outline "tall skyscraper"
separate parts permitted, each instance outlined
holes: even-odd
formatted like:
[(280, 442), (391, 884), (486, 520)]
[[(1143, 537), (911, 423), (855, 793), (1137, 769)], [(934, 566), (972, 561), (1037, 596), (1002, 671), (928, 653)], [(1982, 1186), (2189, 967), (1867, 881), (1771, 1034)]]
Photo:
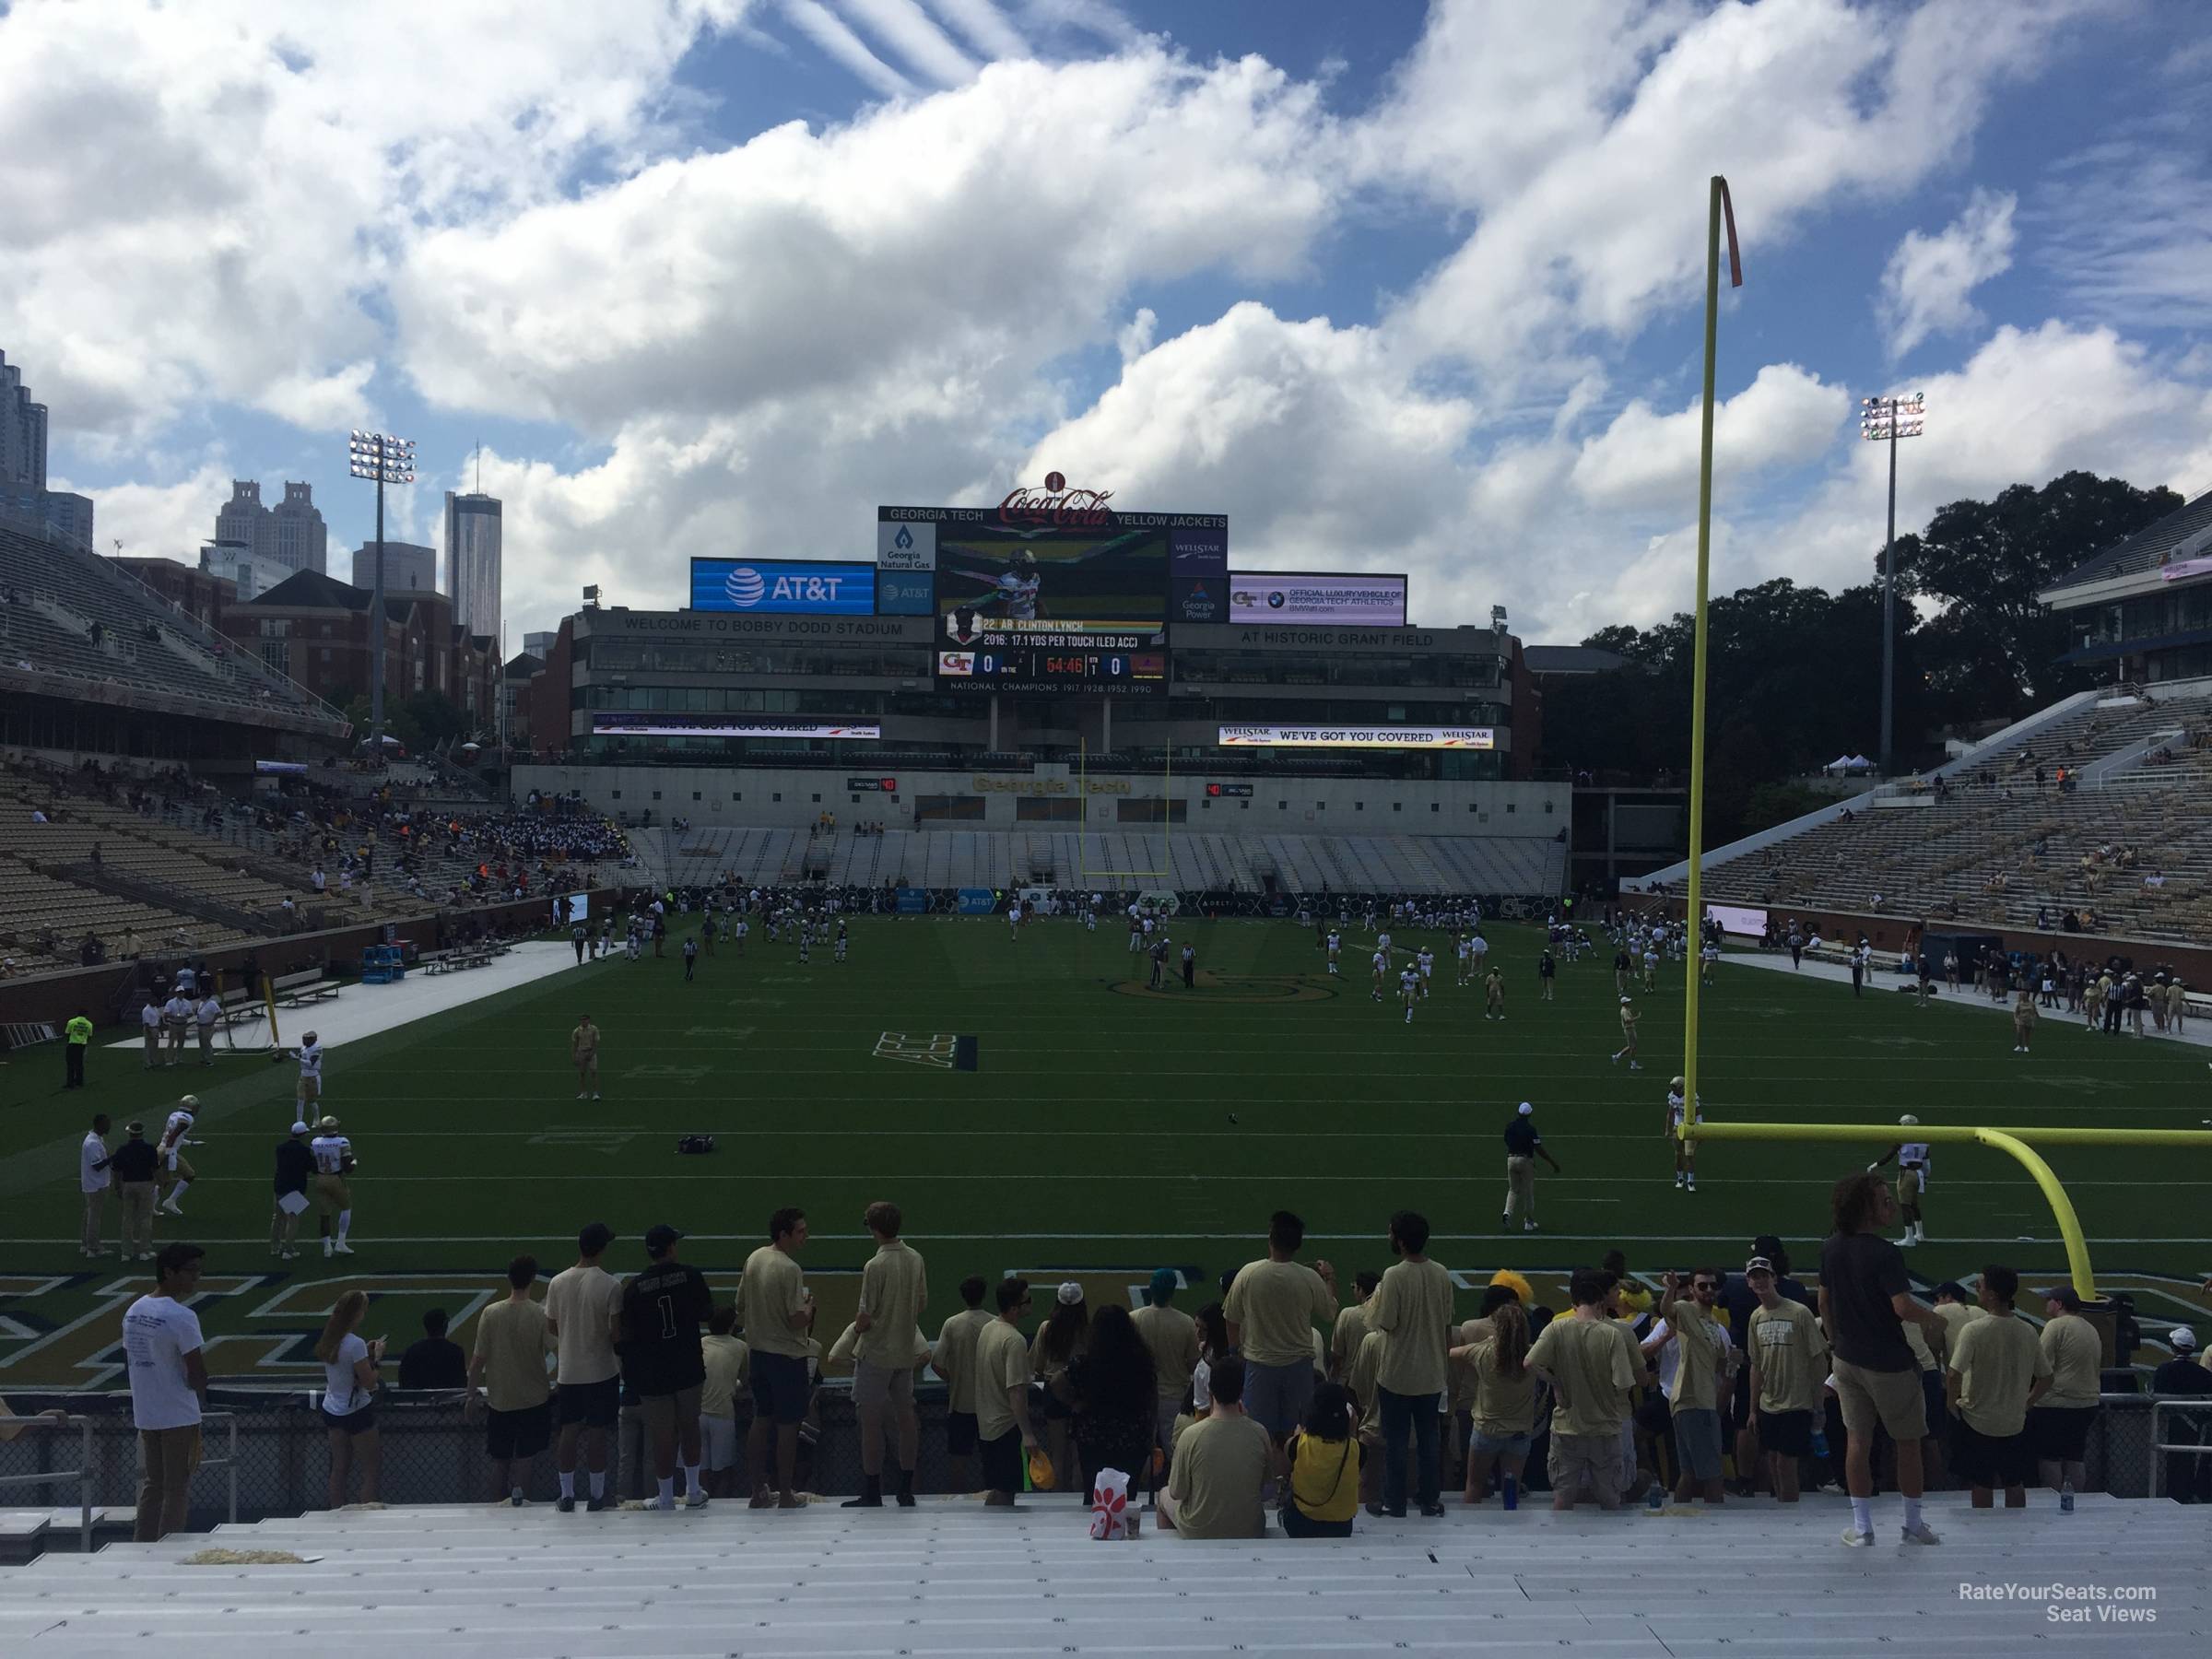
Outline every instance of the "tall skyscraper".
[(261, 565), (279, 567), (286, 572), (306, 570), (327, 575), (327, 529), (320, 511), (313, 505), (311, 484), (287, 481), (283, 500), (273, 509), (262, 504), (259, 480), (233, 479), (233, 498), (218, 512), (214, 543), (248, 551)]
[(213, 544), (265, 562), (273, 562), (275, 555), (275, 535), (268, 509), (261, 503), (259, 481), (233, 479), (233, 496), (218, 512)]
[(454, 621), (472, 634), (499, 639), (500, 618), (502, 523), (500, 500), (480, 493), (458, 494), (448, 490), (445, 497), (444, 549), (447, 590), (453, 603)]
[(289, 570), (327, 574), (327, 528), (319, 510), (313, 505), (311, 484), (286, 481), (284, 500), (271, 511), (276, 561)]
[[(387, 539), (383, 545), (385, 566), (384, 585), (387, 592), (437, 592), (437, 552), (433, 547)], [(352, 555), (352, 585), (373, 590), (376, 548), (374, 541), (363, 543)]]
[(5, 352), (0, 352), (0, 520), (20, 524), (55, 539), (89, 549), (93, 547), (93, 502), (86, 496), (47, 488), (48, 409), (34, 399), (23, 382), (20, 369), (6, 363)]
[(46, 483), (48, 411), (45, 406), (34, 401), (22, 382), (21, 371), (6, 362), (5, 351), (0, 351), (0, 486), (12, 486), (18, 489), (43, 490)]

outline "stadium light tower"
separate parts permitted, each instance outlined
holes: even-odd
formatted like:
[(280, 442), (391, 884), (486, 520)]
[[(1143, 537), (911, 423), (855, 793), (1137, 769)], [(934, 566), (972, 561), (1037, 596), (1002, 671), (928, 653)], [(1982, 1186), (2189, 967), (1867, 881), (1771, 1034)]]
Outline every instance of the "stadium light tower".
[(385, 674), (384, 560), (384, 488), (387, 484), (411, 484), (416, 480), (414, 441), (356, 429), (351, 432), (349, 446), (350, 473), (353, 477), (374, 480), (376, 488), (373, 592), (371, 623), (371, 751), (381, 764), (383, 755)]
[(1894, 555), (1897, 473), (1897, 444), (1900, 439), (1922, 436), (1924, 429), (1924, 395), (1916, 392), (1909, 397), (1870, 397), (1863, 400), (1862, 441), (1888, 444), (1888, 518), (1883, 578), (1883, 635), (1879, 755), (1880, 770), (1886, 778), (1893, 773), (1894, 599), (1895, 592)]

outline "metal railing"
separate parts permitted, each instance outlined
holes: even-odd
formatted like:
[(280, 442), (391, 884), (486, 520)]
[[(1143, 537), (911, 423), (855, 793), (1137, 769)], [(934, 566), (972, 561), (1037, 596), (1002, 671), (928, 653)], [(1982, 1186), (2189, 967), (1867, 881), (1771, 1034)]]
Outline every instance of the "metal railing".
[[(2169, 1413), (2212, 1413), (2212, 1397), (2158, 1396), (2152, 1399), (2150, 1420), (2150, 1497), (2169, 1496), (2164, 1488), (2173, 1458), (2212, 1456), (2212, 1417), (2207, 1417), (2198, 1432), (2206, 1437), (2196, 1441), (2169, 1441), (2165, 1437), (2164, 1424)], [(2192, 1488), (2201, 1485), (2201, 1476), (2190, 1482)]]
[[(78, 1512), (77, 1536), (79, 1553), (90, 1553), (96, 1508), (110, 1507), (97, 1502), (94, 1494), (104, 1479), (112, 1479), (112, 1460), (97, 1455), (96, 1429), (108, 1440), (113, 1439), (114, 1418), (57, 1412), (9, 1419), (7, 1426), (11, 1441), (26, 1431), (46, 1431), (50, 1439), (41, 1443), (41, 1468), (0, 1475), (0, 1493), (16, 1488), (40, 1488), (70, 1486), (75, 1489)], [(193, 1476), (217, 1468), (225, 1472), (227, 1488), (225, 1519), (235, 1525), (239, 1518), (239, 1480), (240, 1454), (237, 1413), (212, 1410), (203, 1415), (202, 1430), (218, 1421), (228, 1429), (225, 1455), (211, 1459), (203, 1456)], [(62, 1430), (74, 1430), (78, 1440), (78, 1465), (73, 1469), (51, 1467), (42, 1453), (58, 1440)]]

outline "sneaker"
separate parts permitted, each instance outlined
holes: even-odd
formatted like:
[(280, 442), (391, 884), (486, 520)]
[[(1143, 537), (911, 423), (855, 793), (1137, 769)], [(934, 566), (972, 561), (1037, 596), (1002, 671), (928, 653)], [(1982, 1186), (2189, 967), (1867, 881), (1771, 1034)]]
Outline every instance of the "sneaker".
[(526, 1501), (523, 1488), (518, 1485), (512, 1488), (507, 1500), (510, 1506), (517, 1508), (524, 1507)]
[(576, 1500), (573, 1494), (562, 1494), (557, 1499), (556, 1505), (557, 1512), (562, 1513), (572, 1513), (576, 1507)]
[(341, 1238), (335, 1244), (335, 1253), (350, 1254), (355, 1253), (345, 1239)]
[(677, 1506), (677, 1500), (672, 1497), (665, 1498), (657, 1496), (645, 1501), (643, 1507), (649, 1511), (667, 1512), (673, 1512)]
[(578, 1100), (583, 1100), (587, 1098), (586, 1094), (582, 1091), (579, 1091), (575, 1098)]
[(1444, 1506), (1440, 1502), (1423, 1504), (1420, 1508), (1420, 1513), (1426, 1518), (1442, 1518), (1446, 1512)]
[(588, 1497), (586, 1503), (586, 1512), (594, 1513), (603, 1512), (608, 1507), (610, 1500), (604, 1495)]
[(1853, 1547), (1871, 1547), (1874, 1542), (1874, 1535), (1871, 1531), (1862, 1532), (1848, 1526), (1840, 1536), (1843, 1546)]
[(323, 1255), (328, 1259), (333, 1253), (334, 1241), (326, 1236), (322, 1241)]
[(1932, 1547), (1939, 1543), (1939, 1538), (1924, 1520), (1917, 1524), (1900, 1528), (1902, 1542)]
[(703, 1489), (688, 1492), (682, 1500), (683, 1507), (696, 1509), (707, 1507), (711, 1500), (710, 1495)]
[(1524, 1221), (1524, 1232), (1532, 1232), (1538, 1230), (1537, 1224), (1532, 1219)]
[(598, 1093), (594, 1092), (590, 1098), (595, 1101), (601, 1100), (602, 1096)]
[(1395, 1509), (1386, 1508), (1382, 1502), (1370, 1502), (1365, 1505), (1365, 1511), (1369, 1515), (1380, 1518), (1395, 1518), (1402, 1519), (1406, 1517), (1406, 1512), (1403, 1508)]

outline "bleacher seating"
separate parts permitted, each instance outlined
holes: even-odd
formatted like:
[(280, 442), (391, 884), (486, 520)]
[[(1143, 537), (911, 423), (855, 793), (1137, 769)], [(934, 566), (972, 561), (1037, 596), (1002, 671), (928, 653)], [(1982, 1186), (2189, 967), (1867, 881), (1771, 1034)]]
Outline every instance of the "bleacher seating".
[[(1715, 902), (1891, 915), (2023, 930), (2053, 929), (2068, 910), (2084, 918), (2086, 932), (2145, 939), (2203, 940), (2212, 930), (2212, 700), (2199, 697), (2090, 702), (2036, 732), (2033, 738), (1958, 770), (1924, 805), (1866, 807), (1757, 849), (1707, 865), (1705, 896)], [(2083, 781), (2062, 794), (2055, 782), (2061, 765)], [(2140, 753), (2160, 741), (2171, 759), (2145, 762)]]
[(1247, 838), (1211, 830), (1150, 828), (1098, 831), (971, 830), (947, 826), (874, 834), (728, 828), (631, 831), (645, 880), (677, 886), (706, 886), (725, 873), (742, 885), (792, 885), (806, 871), (823, 872), (834, 886), (1018, 888), (1034, 883), (1067, 888), (1165, 886), (1185, 890), (1264, 894), (1269, 887), (1293, 893), (1479, 893), (1536, 899), (1559, 893), (1565, 878), (1567, 847), (1553, 839), (1265, 834)]
[[(1034, 1495), (1008, 1512), (960, 1499), (924, 1499), (917, 1510), (846, 1511), (828, 1502), (763, 1516), (724, 1500), (699, 1512), (558, 1514), (549, 1506), (353, 1508), (42, 1558), (0, 1574), (0, 1651), (72, 1657), (130, 1652), (312, 1651), (369, 1637), (408, 1652), (499, 1659), (609, 1655), (1173, 1654), (1206, 1659), (1234, 1653), (1520, 1655), (1585, 1653), (1648, 1659), (1718, 1653), (1948, 1659), (2108, 1649), (2138, 1659), (2203, 1653), (2212, 1605), (2204, 1571), (2212, 1509), (2083, 1494), (2069, 1515), (2041, 1491), (2027, 1511), (1970, 1512), (1960, 1493), (1928, 1500), (1938, 1548), (1896, 1547), (1896, 1498), (1877, 1499), (1879, 1547), (1840, 1548), (1841, 1501), (1747, 1502), (1649, 1513), (1451, 1508), (1442, 1521), (1359, 1521), (1351, 1539), (1189, 1542), (1145, 1522), (1134, 1540), (1094, 1543), (1080, 1500)], [(1969, 1598), (1959, 1585), (2140, 1586), (2122, 1606), (2158, 1617), (2123, 1628), (2053, 1626), (2042, 1597)], [(292, 1562), (187, 1564), (206, 1549), (288, 1551)]]
[(96, 555), (19, 530), (0, 526), (0, 665), (75, 684), (71, 696), (100, 685), (120, 700), (274, 724), (326, 735), (337, 735), (344, 724), (311, 695)]

